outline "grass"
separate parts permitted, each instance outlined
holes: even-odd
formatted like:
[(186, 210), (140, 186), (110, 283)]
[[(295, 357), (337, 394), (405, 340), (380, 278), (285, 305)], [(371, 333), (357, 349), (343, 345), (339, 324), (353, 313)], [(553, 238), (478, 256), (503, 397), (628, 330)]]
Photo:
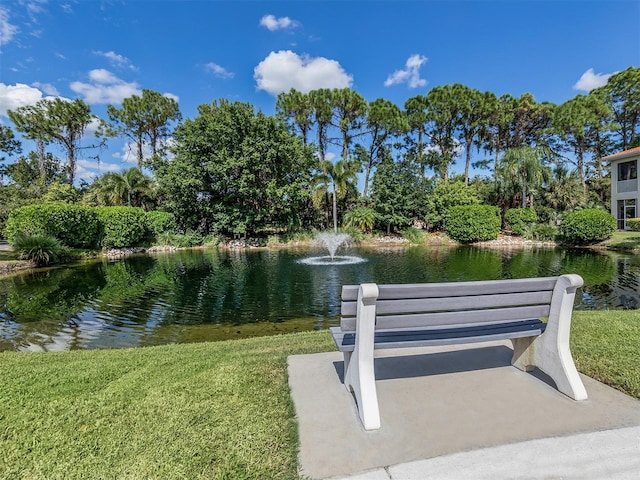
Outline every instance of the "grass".
[(0, 354), (1, 383), (0, 390), (0, 479), (77, 479), (81, 478), (122, 479), (290, 479), (297, 478), (297, 436), (292, 403), (288, 394), (286, 357), (291, 354), (327, 351), (332, 347), (329, 334), (306, 333), (254, 339), (134, 349), (48, 353), (7, 352)]
[(640, 232), (619, 230), (614, 232), (611, 238), (605, 241), (601, 244), (611, 249), (624, 250), (632, 250), (640, 251)]
[(572, 325), (571, 342), (571, 349), (577, 367), (579, 371), (597, 380), (607, 384), (630, 395), (640, 399), (640, 310), (632, 310), (620, 311), (612, 310), (610, 311), (582, 311), (574, 312)]
[[(294, 412), (287, 383), (287, 355), (334, 350), (328, 331), (321, 331), (241, 340), (132, 349), (49, 353), (4, 352), (0, 354), (0, 452), (0, 479), (69, 479), (90, 478), (113, 479), (296, 479), (298, 442)], [(572, 351), (580, 371), (638, 398), (640, 391), (640, 311), (575, 312), (572, 330)]]

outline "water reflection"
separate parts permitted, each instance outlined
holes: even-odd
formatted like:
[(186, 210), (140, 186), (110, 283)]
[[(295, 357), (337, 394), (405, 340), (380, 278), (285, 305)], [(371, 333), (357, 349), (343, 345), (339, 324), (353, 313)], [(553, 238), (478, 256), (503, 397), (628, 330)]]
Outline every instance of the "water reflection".
[(497, 279), (545, 276), (578, 272), (586, 281), (578, 294), (576, 309), (638, 308), (640, 304), (640, 256), (557, 249), (491, 250), (468, 247), (412, 248), (361, 249), (351, 252), (367, 259), (366, 263), (336, 266), (307, 266), (298, 261), (310, 255), (308, 250), (217, 251), (209, 250), (132, 257), (117, 261), (96, 261), (68, 267), (44, 270), (0, 280), (0, 350), (56, 350), (128, 347), (245, 337), (301, 330), (323, 329), (338, 322), (341, 285), (374, 281), (380, 283), (406, 283)]

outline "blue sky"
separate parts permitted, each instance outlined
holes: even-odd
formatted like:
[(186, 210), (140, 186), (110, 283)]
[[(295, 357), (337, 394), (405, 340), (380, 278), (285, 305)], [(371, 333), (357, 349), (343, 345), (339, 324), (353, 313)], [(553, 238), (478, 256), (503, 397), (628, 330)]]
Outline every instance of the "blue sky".
[[(50, 96), (84, 99), (96, 115), (106, 119), (106, 104), (119, 105), (122, 99), (148, 88), (177, 99), (184, 118), (196, 117), (198, 105), (222, 98), (252, 103), (267, 114), (274, 114), (276, 94), (281, 91), (352, 87), (370, 101), (382, 96), (402, 106), (407, 99), (439, 85), (461, 83), (476, 89), (518, 96), (528, 91), (539, 101), (561, 103), (604, 83), (610, 74), (640, 64), (640, 0), (435, 1), (333, 1), (309, 0), (287, 1), (234, 1), (158, 0), (110, 1), (4, 0), (0, 4), (0, 124), (12, 125), (5, 112)], [(78, 177), (88, 180), (108, 170), (118, 171), (136, 164), (122, 140), (112, 140), (107, 151), (100, 152), (100, 164), (88, 157), (78, 162)]]

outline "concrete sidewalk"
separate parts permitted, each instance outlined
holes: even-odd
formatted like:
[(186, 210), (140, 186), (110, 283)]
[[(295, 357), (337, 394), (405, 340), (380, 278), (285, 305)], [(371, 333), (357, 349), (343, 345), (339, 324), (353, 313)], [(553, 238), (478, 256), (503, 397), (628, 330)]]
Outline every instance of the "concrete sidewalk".
[(381, 351), (376, 359), (376, 375), (382, 428), (369, 433), (362, 428), (351, 396), (342, 385), (342, 355), (337, 352), (289, 357), (289, 380), (299, 425), (301, 475), (314, 479), (350, 477), (354, 480), (492, 478), (640, 478), (640, 402), (587, 377), (582, 377), (589, 396), (586, 402), (575, 402), (557, 391), (544, 376), (525, 373), (510, 366), (511, 350), (506, 342), (488, 344)]

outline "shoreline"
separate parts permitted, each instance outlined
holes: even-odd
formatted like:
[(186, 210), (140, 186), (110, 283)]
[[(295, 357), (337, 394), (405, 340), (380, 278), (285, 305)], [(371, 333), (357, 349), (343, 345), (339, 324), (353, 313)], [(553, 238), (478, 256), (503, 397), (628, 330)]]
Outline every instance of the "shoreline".
[[(357, 246), (367, 248), (404, 248), (417, 246), (436, 247), (454, 247), (463, 245), (483, 248), (498, 249), (554, 248), (562, 247), (559, 243), (551, 241), (543, 241), (527, 240), (520, 236), (516, 236), (501, 234), (494, 240), (476, 242), (468, 244), (463, 244), (438, 233), (426, 234), (423, 243), (415, 244), (400, 236), (386, 236), (368, 237), (361, 241), (353, 243)], [(284, 243), (265, 243), (262, 239), (252, 238), (245, 239), (232, 239), (213, 247), (202, 246), (192, 247), (159, 246), (145, 247), (132, 247), (102, 251), (93, 256), (82, 258), (86, 260), (104, 258), (112, 260), (139, 254), (169, 253), (183, 250), (196, 249), (219, 248), (231, 250), (240, 250), (302, 248), (312, 247), (316, 243), (313, 239), (305, 240), (296, 240)], [(0, 260), (0, 278), (5, 278), (17, 273), (38, 268), (33, 262), (22, 260)], [(624, 250), (612, 248), (603, 243), (594, 245), (572, 248), (581, 248), (637, 254), (637, 250)], [(11, 249), (7, 242), (2, 242), (1, 249), (6, 251)], [(64, 262), (55, 266), (65, 266)]]

